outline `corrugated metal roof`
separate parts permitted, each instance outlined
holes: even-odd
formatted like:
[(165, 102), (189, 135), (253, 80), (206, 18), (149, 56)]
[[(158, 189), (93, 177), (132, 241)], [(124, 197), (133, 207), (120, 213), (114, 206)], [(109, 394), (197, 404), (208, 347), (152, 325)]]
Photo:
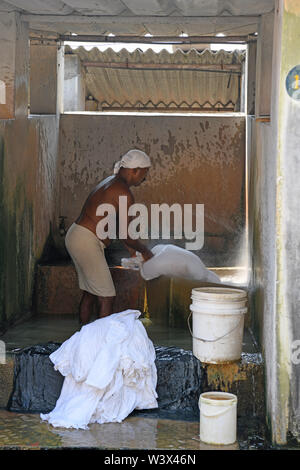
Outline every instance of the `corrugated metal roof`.
[(240, 76), (236, 72), (228, 73), (221, 73), (191, 70), (148, 70), (117, 69), (109, 67), (97, 67), (97, 64), (109, 63), (113, 66), (124, 64), (141, 67), (158, 64), (162, 67), (167, 64), (187, 66), (234, 66), (241, 69), (245, 58), (245, 53), (236, 51), (232, 52), (221, 51), (217, 52), (206, 50), (200, 53), (193, 49), (188, 52), (178, 50), (174, 53), (170, 53), (165, 50), (157, 53), (150, 49), (145, 52), (137, 50), (131, 53), (124, 49), (118, 52), (108, 49), (104, 51), (94, 48), (88, 51), (83, 46), (73, 50), (68, 45), (65, 52), (78, 54), (83, 65), (88, 63), (95, 66), (85, 65), (87, 90), (100, 104), (99, 110), (137, 109), (154, 110), (191, 110), (198, 111), (202, 109), (213, 110), (237, 110), (239, 99), (239, 92)]

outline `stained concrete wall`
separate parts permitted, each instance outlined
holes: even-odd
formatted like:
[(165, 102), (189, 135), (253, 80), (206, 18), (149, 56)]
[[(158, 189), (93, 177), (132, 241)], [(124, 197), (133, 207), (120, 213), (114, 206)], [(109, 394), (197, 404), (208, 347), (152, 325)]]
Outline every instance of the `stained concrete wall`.
[[(58, 215), (67, 217), (66, 222), (67, 227), (78, 217), (85, 199), (97, 182), (112, 173), (113, 165), (129, 148), (138, 148), (147, 152), (152, 159), (152, 167), (146, 182), (133, 190), (137, 202), (145, 203), (150, 213), (150, 203), (205, 204), (205, 244), (200, 253), (204, 256), (204, 260), (213, 265), (232, 265), (236, 264), (245, 227), (244, 173), (245, 169), (245, 118), (241, 116), (217, 116), (133, 115), (79, 115), (73, 114), (61, 116), (60, 133), (60, 211)], [(58, 238), (57, 243), (63, 245), (63, 241)], [(157, 240), (151, 240), (152, 244), (157, 244)]]
[(27, 115), (28, 111), (28, 83), (29, 61), (28, 24), (21, 22), (19, 13), (1, 13), (0, 16), (0, 78), (2, 90), (1, 94), (2, 96), (0, 104), (0, 119), (10, 119), (19, 116)]
[(58, 143), (58, 122), (56, 116), (5, 121), (0, 121), (0, 144), (1, 152), (0, 159), (1, 163), (0, 174), (0, 197), (1, 201), (0, 212), (1, 223), (0, 258), (0, 329), (5, 329), (20, 317), (28, 314), (32, 309), (32, 298), (36, 263), (41, 257), (51, 230), (51, 226), (54, 222), (55, 206), (55, 190), (57, 171), (56, 162)]
[(298, 344), (298, 351), (300, 351), (299, 343), (300, 337), (300, 314), (299, 310), (300, 300), (299, 286), (300, 276), (299, 266), (300, 254), (300, 225), (299, 210), (300, 190), (299, 186), (300, 170), (299, 156), (300, 142), (299, 122), (300, 118), (300, 102), (293, 99), (288, 95), (285, 85), (286, 76), (295, 65), (300, 64), (300, 2), (285, 0), (282, 15), (282, 28), (280, 57), (281, 61), (279, 80), (279, 93), (278, 150), (278, 165), (277, 214), (278, 226), (277, 233), (280, 238), (280, 242), (277, 246), (277, 278), (279, 282), (279, 289), (277, 294), (278, 338), (278, 359), (279, 367), (278, 374), (281, 400), (288, 402), (288, 429), (300, 440), (300, 369), (299, 352), (295, 355), (295, 344)]
[(86, 86), (85, 83), (85, 73), (79, 57), (78, 55), (74, 54), (65, 54), (64, 59), (64, 111), (67, 112), (74, 111), (85, 111)]
[(300, 116), (300, 103), (289, 97), (285, 87), (286, 76), (291, 68), (300, 62), (300, 9), (299, 2), (291, 0), (276, 1), (272, 66), (271, 119), (269, 123), (260, 121), (259, 117), (252, 123), (256, 142), (253, 159), (250, 199), (253, 219), (253, 276), (254, 298), (256, 314), (255, 321), (256, 330), (261, 341), (266, 367), (266, 394), (267, 418), (272, 434), (273, 441), (280, 444), (286, 443), (290, 432), (300, 441), (300, 373), (298, 345), (300, 327), (299, 304), (299, 266), (300, 252), (299, 235), (300, 231), (299, 208), (300, 191), (298, 182), (300, 177), (299, 155), (300, 137), (298, 124)]
[[(253, 329), (262, 349), (265, 358), (266, 394), (266, 403), (267, 419), (272, 435), (273, 442), (284, 443), (286, 439), (286, 424), (284, 415), (288, 414), (287, 405), (280, 398), (278, 382), (278, 364), (277, 335), (278, 331), (277, 304), (277, 264), (276, 255), (278, 239), (276, 214), (278, 209), (277, 204), (278, 174), (278, 100), (280, 57), (281, 32), (280, 17), (276, 11), (273, 34), (268, 36), (263, 32), (263, 26), (267, 27), (266, 19), (261, 20), (260, 30), (261, 34), (258, 40), (258, 50), (262, 51), (267, 36), (273, 47), (272, 59), (268, 61), (271, 70), (272, 79), (271, 100), (269, 104), (265, 101), (267, 113), (271, 115), (270, 122), (261, 122), (261, 107), (256, 108), (256, 116), (250, 120), (252, 139), (251, 166), (249, 200), (249, 226), (251, 227), (252, 279), (251, 286), (252, 294)], [(262, 63), (258, 54), (257, 67), (257, 80), (264, 81), (264, 76), (261, 70)], [(256, 103), (259, 103), (263, 87), (257, 85), (257, 92)], [(270, 72), (266, 75), (270, 78)]]
[(273, 76), (272, 71), (273, 45), (274, 11), (267, 14), (261, 15), (258, 31), (259, 37), (257, 48), (256, 85), (256, 101), (255, 105), (256, 115), (261, 116), (270, 116), (271, 100), (272, 80)]
[(31, 44), (30, 49), (30, 114), (56, 114), (57, 100), (57, 49), (56, 45), (35, 45)]
[(4, 329), (32, 311), (32, 297), (34, 286), (35, 267), (49, 241), (50, 225), (54, 222), (56, 199), (58, 139), (58, 115), (28, 118), (29, 64), (29, 45), (27, 24), (20, 22), (19, 14), (1, 14), (2, 35), (5, 27), (10, 40), (5, 42), (2, 37), (1, 44), (7, 47), (0, 47), (1, 65), (1, 73), (5, 70), (11, 72), (7, 75), (1, 75), (8, 85), (13, 84), (9, 96), (8, 107), (1, 107), (0, 120), (0, 222), (1, 226), (0, 237), (0, 330)]
[(64, 71), (64, 46), (53, 44), (49, 45), (45, 44), (30, 44), (30, 114), (58, 114), (63, 112)]
[(259, 343), (263, 348), (264, 340), (264, 325), (270, 333), (273, 329), (272, 321), (269, 325), (267, 312), (273, 312), (275, 299), (275, 264), (276, 226), (275, 222), (276, 208), (276, 140), (269, 123), (256, 122), (254, 117), (248, 121), (251, 128), (251, 165), (249, 199), (249, 225), (251, 232), (249, 237), (251, 242), (250, 251), (252, 255), (252, 280), (251, 285), (253, 304), (253, 330)]

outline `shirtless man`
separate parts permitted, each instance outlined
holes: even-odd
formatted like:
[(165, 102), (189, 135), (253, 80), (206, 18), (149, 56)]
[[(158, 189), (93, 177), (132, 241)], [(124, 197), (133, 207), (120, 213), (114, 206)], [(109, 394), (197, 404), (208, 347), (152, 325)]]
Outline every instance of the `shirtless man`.
[[(114, 174), (99, 183), (89, 195), (83, 207), (80, 215), (68, 230), (65, 240), (66, 247), (75, 265), (79, 281), (79, 287), (84, 291), (80, 304), (80, 321), (83, 325), (89, 322), (93, 306), (96, 302), (99, 319), (113, 313), (113, 304), (116, 293), (110, 272), (104, 254), (104, 249), (111, 243), (109, 238), (97, 238), (97, 225), (104, 216), (97, 216), (96, 212), (99, 205), (108, 203), (114, 206), (118, 221), (119, 205), (119, 196), (126, 196), (128, 209), (134, 202), (134, 198), (130, 190), (130, 186), (138, 186), (144, 181), (151, 164), (149, 157), (143, 152), (138, 150), (129, 150), (115, 166)], [(137, 251), (141, 253), (145, 262), (153, 256), (152, 252), (138, 240), (134, 240), (129, 237), (127, 229), (127, 239), (122, 240), (131, 255)], [(130, 221), (129, 216), (127, 222), (127, 228)]]

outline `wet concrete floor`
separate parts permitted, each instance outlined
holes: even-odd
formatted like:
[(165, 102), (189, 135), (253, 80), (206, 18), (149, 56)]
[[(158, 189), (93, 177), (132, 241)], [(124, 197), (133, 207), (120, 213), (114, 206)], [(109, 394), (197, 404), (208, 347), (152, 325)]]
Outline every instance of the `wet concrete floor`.
[(237, 450), (260, 449), (270, 449), (271, 447), (267, 442), (261, 423), (252, 419), (252, 423), (247, 422), (247, 427), (242, 421), (238, 429), (238, 442), (229, 446), (209, 446), (199, 441), (199, 420), (195, 417), (180, 416), (180, 413), (168, 412), (158, 412), (154, 410), (146, 412), (135, 412), (121, 423), (91, 424), (87, 430), (56, 428), (47, 423), (41, 421), (39, 414), (28, 414), (9, 412), (5, 410), (0, 410), (0, 449), (60, 449), (64, 448), (109, 449), (142, 449), (149, 450), (153, 449), (176, 450)]
[[(4, 409), (0, 409), (0, 450), (9, 449), (62, 449), (66, 448), (95, 449), (140, 449), (189, 450), (193, 451), (206, 450), (244, 450), (273, 449), (268, 440), (265, 424), (255, 417), (249, 418), (240, 418), (238, 422), (237, 443), (230, 446), (209, 446), (199, 441), (199, 416), (186, 414), (178, 412), (153, 410), (143, 411), (135, 411), (121, 423), (91, 424), (87, 430), (55, 428), (40, 419), (39, 414), (10, 412)], [(34, 317), (14, 327), (0, 338), (5, 344), (7, 352), (32, 345), (45, 343), (49, 341), (63, 342), (79, 329), (77, 316), (67, 315), (48, 315)], [(165, 346), (175, 346), (188, 350), (192, 350), (192, 339), (187, 328), (172, 328), (144, 323), (147, 333), (154, 344)], [(250, 331), (245, 329), (243, 344), (243, 351), (251, 353), (257, 351)], [(222, 278), (228, 276), (227, 282), (233, 281), (231, 272), (222, 273)], [(293, 443), (290, 448), (300, 448)]]
[(195, 451), (214, 450), (300, 450), (300, 445), (291, 439), (286, 446), (275, 446), (270, 443), (265, 425), (258, 418), (252, 417), (239, 418), (237, 424), (237, 442), (227, 446), (214, 446), (202, 443), (199, 437), (199, 417), (185, 415), (179, 412), (150, 410), (146, 411), (135, 411), (121, 423), (92, 424), (85, 430), (55, 428), (48, 423), (43, 422), (38, 414), (9, 412), (0, 408), (0, 450), (16, 450), (87, 449), (110, 450), (166, 450), (170, 451), (183, 450)]
[[(55, 428), (41, 420), (39, 414), (10, 412), (0, 408), (0, 449), (53, 449), (72, 448), (127, 449), (208, 450), (215, 447), (207, 446), (199, 441), (199, 415), (189, 415), (179, 412), (151, 410), (145, 411), (136, 411), (121, 423), (92, 424), (85, 430)], [(52, 341), (62, 342), (79, 329), (77, 317), (69, 315), (59, 316), (50, 315), (42, 317), (38, 316), (14, 327), (1, 338), (6, 342), (7, 351)], [(258, 420), (252, 420), (240, 424), (238, 430), (238, 442), (231, 446), (220, 448), (231, 450), (255, 448), (269, 448), (265, 435), (265, 426)], [(154, 344), (180, 347), (188, 350), (192, 350), (192, 341), (188, 329), (166, 328), (152, 324), (146, 325), (147, 333)], [(255, 347), (249, 330), (245, 329), (243, 352), (255, 352)]]
[[(10, 412), (0, 408), (0, 449), (35, 449), (87, 448), (110, 449), (133, 449), (202, 450), (211, 449), (199, 441), (199, 415), (189, 415), (178, 412), (152, 410), (135, 412), (121, 423), (94, 424), (90, 426), (88, 430), (82, 430), (55, 428), (47, 423), (41, 421), (39, 414)], [(78, 317), (70, 315), (49, 315), (35, 317), (16, 326), (0, 338), (6, 343), (7, 352), (24, 347), (51, 341), (63, 342), (79, 329)], [(164, 346), (176, 346), (188, 350), (192, 350), (192, 341), (188, 328), (177, 329), (164, 327), (152, 324), (144, 324), (151, 340), (156, 344)], [(265, 439), (256, 438), (250, 439), (240, 431), (241, 439), (237, 444), (225, 448), (230, 449), (249, 448), (253, 443), (265, 445)], [(255, 347), (250, 332), (245, 328), (243, 351), (248, 352), (255, 352)], [(260, 423), (254, 423), (252, 432), (253, 436), (263, 436), (264, 430)]]

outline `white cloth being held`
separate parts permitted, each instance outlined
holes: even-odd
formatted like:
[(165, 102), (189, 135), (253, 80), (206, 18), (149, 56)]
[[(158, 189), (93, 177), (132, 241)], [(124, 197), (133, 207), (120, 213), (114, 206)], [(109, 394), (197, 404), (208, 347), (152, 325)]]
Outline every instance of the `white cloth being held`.
[(136, 251), (136, 256), (133, 256), (129, 258), (123, 258), (121, 259), (121, 263), (122, 267), (135, 270), (140, 270), (141, 267), (144, 261), (142, 256), (141, 253), (137, 252)]
[(55, 369), (65, 376), (63, 386), (55, 407), (49, 414), (40, 414), (41, 418), (56, 427), (84, 429), (91, 423), (121, 422), (135, 409), (149, 409), (158, 407), (156, 390), (157, 380), (157, 372), (155, 364), (155, 350), (153, 344), (148, 337), (145, 328), (138, 318), (142, 312), (135, 310), (126, 310), (97, 320), (84, 326), (60, 346), (50, 357)]
[(140, 150), (134, 149), (132, 149), (122, 156), (121, 160), (117, 162), (114, 166), (114, 174), (118, 173), (121, 167), (132, 169), (137, 168), (147, 168), (151, 166), (151, 161), (148, 155), (144, 152)]
[(220, 278), (213, 272), (207, 269), (199, 257), (190, 251), (174, 245), (168, 244), (159, 244), (152, 248), (151, 250), (154, 255), (153, 257), (141, 264), (140, 272), (142, 277), (146, 280), (150, 280), (158, 277), (161, 275), (172, 277), (179, 277), (184, 279), (207, 282), (217, 283), (221, 283)]

